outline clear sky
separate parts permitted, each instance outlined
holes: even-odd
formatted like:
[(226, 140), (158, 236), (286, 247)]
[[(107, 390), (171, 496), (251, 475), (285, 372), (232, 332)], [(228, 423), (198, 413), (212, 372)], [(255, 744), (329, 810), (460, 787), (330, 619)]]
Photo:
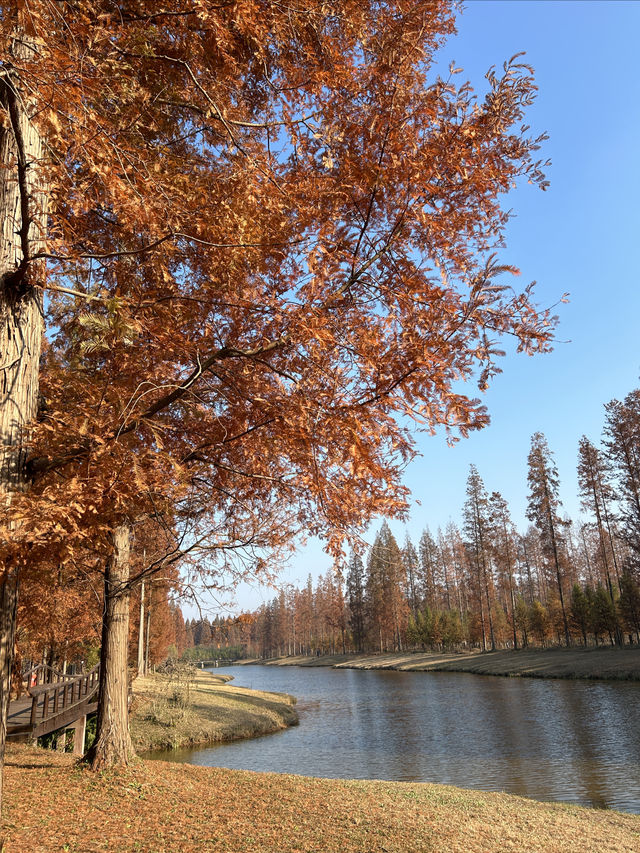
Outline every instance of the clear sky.
[[(417, 437), (421, 455), (407, 469), (405, 481), (414, 495), (410, 523), (390, 525), (400, 542), (407, 531), (416, 544), (426, 524), (434, 531), (451, 519), (459, 521), (470, 463), (476, 464), (488, 490), (499, 490), (509, 503), (517, 525), (525, 527), (527, 458), (532, 433), (544, 431), (559, 468), (564, 509), (574, 519), (580, 514), (576, 475), (577, 444), (582, 433), (598, 443), (602, 432), (605, 401), (621, 397), (640, 384), (640, 298), (638, 260), (640, 249), (640, 68), (640, 2), (569, 0), (470, 0), (458, 20), (458, 33), (440, 51), (444, 68), (453, 60), (477, 89), (483, 90), (484, 72), (522, 50), (535, 71), (539, 97), (526, 116), (534, 134), (544, 131), (551, 137), (540, 154), (553, 160), (547, 173), (552, 185), (546, 192), (525, 184), (506, 197), (505, 204), (514, 210), (502, 259), (521, 268), (521, 285), (536, 279), (539, 304), (554, 305), (568, 290), (570, 303), (557, 306), (561, 321), (554, 353), (531, 358), (513, 353), (502, 361), (503, 374), (497, 376), (485, 397), (492, 425), (449, 448), (443, 435)], [(315, 577), (332, 564), (319, 545), (312, 543), (298, 553), (283, 572), (283, 583), (303, 584), (309, 572)], [(242, 589), (238, 593), (238, 606), (253, 609), (274, 595), (273, 589)], [(371, 526), (371, 541), (381, 522)]]

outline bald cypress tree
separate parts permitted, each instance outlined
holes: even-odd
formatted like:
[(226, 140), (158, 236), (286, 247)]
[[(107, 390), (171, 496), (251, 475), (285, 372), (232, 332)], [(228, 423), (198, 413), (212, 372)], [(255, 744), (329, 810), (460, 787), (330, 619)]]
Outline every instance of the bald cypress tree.
[(626, 396), (624, 401), (613, 400), (606, 405), (605, 444), (608, 459), (616, 475), (616, 496), (619, 503), (622, 526), (622, 535), (625, 541), (632, 550), (634, 562), (640, 566), (640, 389), (636, 389)]

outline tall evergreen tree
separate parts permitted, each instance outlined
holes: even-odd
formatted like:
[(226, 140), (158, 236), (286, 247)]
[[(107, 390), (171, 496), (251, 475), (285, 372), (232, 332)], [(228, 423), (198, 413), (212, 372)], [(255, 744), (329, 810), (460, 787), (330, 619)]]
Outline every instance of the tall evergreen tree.
[(557, 469), (545, 437), (542, 433), (536, 432), (532, 437), (531, 448), (528, 458), (528, 482), (530, 490), (528, 501), (527, 517), (534, 523), (539, 532), (543, 549), (547, 557), (552, 563), (555, 572), (562, 615), (566, 646), (569, 646), (571, 642), (564, 595), (560, 553), (561, 541), (560, 533), (563, 523), (558, 514), (558, 509), (562, 505), (559, 496), (559, 481)]
[(483, 627), (482, 636), (483, 650), (487, 649), (484, 627), (484, 614), (482, 598), (484, 592), (489, 628), (491, 650), (496, 650), (492, 611), (493, 599), (492, 590), (493, 584), (492, 580), (489, 549), (490, 543), (490, 524), (488, 498), (484, 484), (475, 466), (471, 465), (466, 489), (467, 497), (463, 510), (464, 526), (464, 532), (467, 537), (470, 556), (475, 567), (479, 594), (481, 620)]
[(364, 566), (361, 558), (356, 552), (352, 552), (347, 568), (347, 600), (349, 611), (349, 625), (356, 651), (360, 652), (364, 651), (364, 644), (366, 633), (365, 608), (365, 577)]

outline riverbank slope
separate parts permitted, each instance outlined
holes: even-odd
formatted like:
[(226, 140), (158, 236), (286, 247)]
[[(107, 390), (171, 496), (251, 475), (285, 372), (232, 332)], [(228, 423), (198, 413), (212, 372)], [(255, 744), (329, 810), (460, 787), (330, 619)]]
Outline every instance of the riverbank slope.
[(445, 671), (516, 677), (623, 680), (640, 680), (640, 646), (621, 647), (601, 647), (594, 648), (574, 647), (568, 649), (564, 648), (511, 650), (488, 652), (438, 654), (424, 652), (365, 655), (289, 656), (266, 661), (250, 661), (267, 665), (327, 666), (360, 669), (391, 669), (407, 671)]
[(484, 853), (491, 851), (634, 853), (640, 848), (640, 816), (543, 803), (509, 795), (470, 791), (430, 784), (316, 779), (138, 760), (129, 768), (97, 774), (75, 764), (72, 756), (25, 746), (9, 746), (7, 756), (3, 835), (7, 853), (22, 851), (88, 853), (103, 851), (162, 853), (212, 851), (219, 853), (308, 853), (315, 851), (350, 853), (463, 853)]
[(254, 737), (276, 731), (298, 723), (298, 717), (294, 708), (295, 698), (287, 694), (262, 692), (234, 686), (229, 675), (198, 671), (188, 678), (174, 679), (153, 675), (136, 679), (133, 684), (133, 698), (130, 723), (132, 739), (137, 752), (184, 747), (196, 744), (226, 741)]

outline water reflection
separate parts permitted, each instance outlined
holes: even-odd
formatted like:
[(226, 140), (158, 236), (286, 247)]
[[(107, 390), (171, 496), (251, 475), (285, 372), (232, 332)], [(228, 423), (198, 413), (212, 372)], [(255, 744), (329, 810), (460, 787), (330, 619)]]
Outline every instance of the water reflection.
[(264, 738), (154, 756), (203, 765), (341, 778), (373, 778), (404, 781), (429, 781), (477, 789), (505, 791), (544, 800), (555, 800), (640, 812), (640, 689), (636, 683), (586, 682), (487, 677), (455, 673), (423, 673), (263, 667), (227, 667), (237, 685), (292, 693), (298, 697), (300, 726)]

